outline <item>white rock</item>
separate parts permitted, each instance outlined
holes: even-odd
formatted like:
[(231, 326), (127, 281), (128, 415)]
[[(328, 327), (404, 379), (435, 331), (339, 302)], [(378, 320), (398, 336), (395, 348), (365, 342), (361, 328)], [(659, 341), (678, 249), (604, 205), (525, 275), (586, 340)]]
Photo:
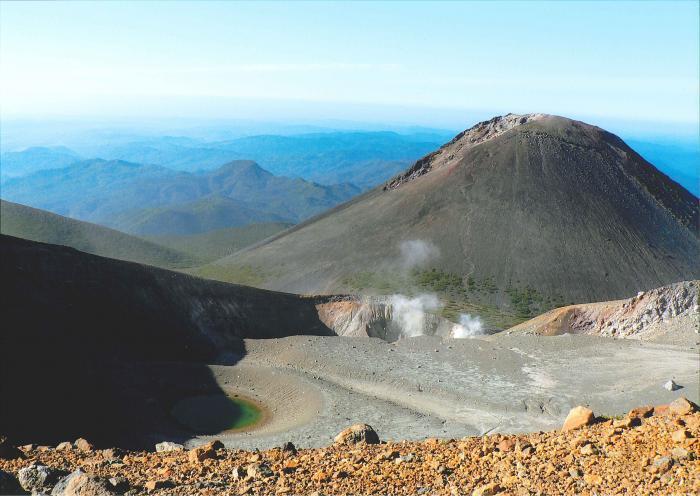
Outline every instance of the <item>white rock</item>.
[(680, 388), (679, 387), (673, 380), (672, 380), (670, 380), (663, 385), (663, 386), (666, 390), (670, 391), (674, 391)]
[(172, 442), (165, 441), (155, 445), (156, 451), (159, 452), (180, 451), (184, 450), (184, 446), (180, 444)]

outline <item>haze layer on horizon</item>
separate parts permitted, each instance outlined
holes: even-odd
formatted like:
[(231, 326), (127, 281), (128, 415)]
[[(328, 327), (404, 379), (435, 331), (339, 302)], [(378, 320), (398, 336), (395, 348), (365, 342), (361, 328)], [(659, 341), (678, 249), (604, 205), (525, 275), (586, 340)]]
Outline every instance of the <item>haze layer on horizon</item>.
[(243, 2), (3, 3), (0, 30), (2, 119), (32, 118), (167, 119), (246, 119), (297, 122), (357, 121), (409, 124), (454, 129), (500, 113), (547, 112), (585, 120), (615, 128), (651, 125), (695, 131), (698, 120), (698, 3), (692, 2), (465, 2), (313, 3)]

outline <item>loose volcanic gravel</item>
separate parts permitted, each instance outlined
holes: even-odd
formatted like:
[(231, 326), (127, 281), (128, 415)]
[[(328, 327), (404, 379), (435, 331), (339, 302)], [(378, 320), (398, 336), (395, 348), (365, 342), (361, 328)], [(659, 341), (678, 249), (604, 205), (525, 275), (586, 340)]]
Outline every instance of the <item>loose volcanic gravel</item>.
[(64, 449), (30, 446), (24, 448), (26, 459), (0, 460), (0, 470), (16, 474), (22, 468), (38, 462), (52, 468), (73, 471), (79, 469), (102, 478), (123, 477), (129, 480), (129, 494), (194, 495), (280, 494), (291, 495), (391, 494), (402, 495), (525, 495), (548, 494), (614, 495), (700, 494), (700, 415), (694, 405), (686, 403), (681, 409), (666, 406), (637, 409), (618, 419), (599, 420), (594, 424), (565, 432), (560, 430), (522, 435), (492, 435), (454, 440), (431, 439), (420, 442), (342, 445), (296, 451), (292, 446), (261, 451), (226, 450), (217, 442), (190, 450), (159, 452), (122, 452), (118, 450), (93, 450), (87, 443), (65, 444)]

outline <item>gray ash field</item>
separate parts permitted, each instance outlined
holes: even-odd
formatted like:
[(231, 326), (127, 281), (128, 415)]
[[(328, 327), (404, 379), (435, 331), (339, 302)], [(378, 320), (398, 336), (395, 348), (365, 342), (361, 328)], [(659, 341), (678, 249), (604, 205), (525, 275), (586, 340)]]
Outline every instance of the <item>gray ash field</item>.
[[(408, 338), (392, 343), (373, 338), (317, 337), (299, 336), (269, 340), (245, 340), (247, 355), (236, 366), (211, 366), (213, 376), (222, 389), (246, 395), (258, 400), (273, 413), (269, 422), (245, 432), (215, 435), (228, 447), (246, 449), (275, 447), (289, 440), (299, 447), (316, 447), (328, 445), (336, 433), (352, 423), (369, 423), (386, 439), (400, 440), (433, 437), (458, 438), (490, 432), (510, 433), (552, 429), (559, 426), (572, 406), (585, 403), (600, 414), (612, 416), (623, 414), (636, 405), (668, 403), (681, 394), (698, 401), (697, 344), (667, 345), (639, 341), (568, 335), (552, 337), (507, 335), (503, 334), (476, 339), (442, 339), (435, 337)], [(661, 386), (671, 378), (684, 389), (671, 392)], [(201, 443), (207, 437), (196, 437), (189, 441), (192, 446)]]

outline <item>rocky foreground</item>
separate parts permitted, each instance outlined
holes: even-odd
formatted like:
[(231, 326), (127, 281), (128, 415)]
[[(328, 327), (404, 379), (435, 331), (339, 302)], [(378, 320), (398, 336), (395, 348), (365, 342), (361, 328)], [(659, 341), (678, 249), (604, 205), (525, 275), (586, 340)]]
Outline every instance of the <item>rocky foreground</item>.
[(205, 495), (236, 494), (437, 494), (441, 495), (628, 494), (700, 494), (700, 413), (697, 406), (682, 397), (668, 405), (636, 408), (619, 419), (596, 418), (588, 408), (576, 407), (571, 411), (561, 430), (523, 435), (493, 435), (455, 440), (431, 439), (421, 442), (380, 442), (377, 434), (367, 425), (354, 426), (339, 434), (331, 447), (298, 451), (290, 444), (263, 452), (225, 449), (217, 440), (187, 451), (176, 443), (160, 443), (156, 452), (127, 452), (116, 449), (96, 450), (84, 439), (52, 447), (31, 445), (18, 448), (0, 442), (0, 494), (49, 494), (57, 496), (106, 496), (114, 494)]

